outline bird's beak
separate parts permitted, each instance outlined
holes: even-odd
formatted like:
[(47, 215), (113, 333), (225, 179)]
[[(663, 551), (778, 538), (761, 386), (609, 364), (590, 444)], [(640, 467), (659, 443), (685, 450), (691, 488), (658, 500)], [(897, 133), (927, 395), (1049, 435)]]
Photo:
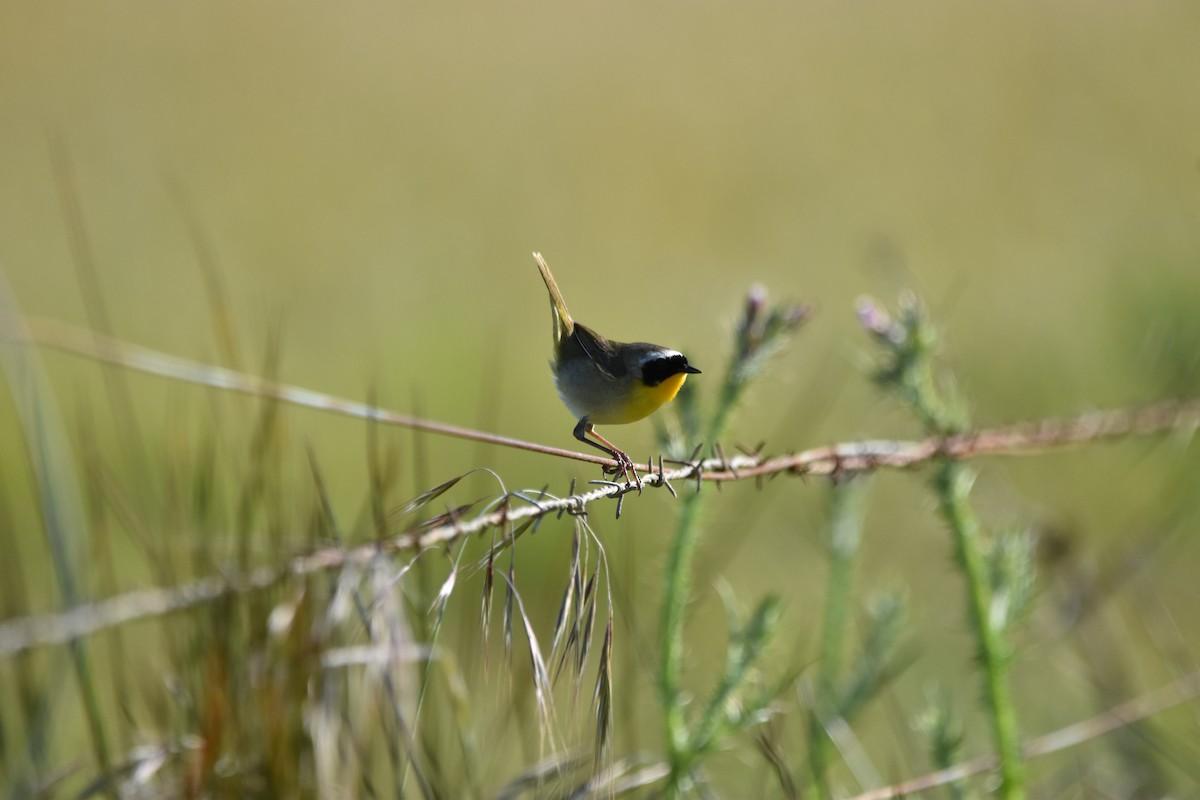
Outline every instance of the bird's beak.
[(689, 365), (682, 370), (684, 374), (701, 374), (701, 370), (693, 366)]

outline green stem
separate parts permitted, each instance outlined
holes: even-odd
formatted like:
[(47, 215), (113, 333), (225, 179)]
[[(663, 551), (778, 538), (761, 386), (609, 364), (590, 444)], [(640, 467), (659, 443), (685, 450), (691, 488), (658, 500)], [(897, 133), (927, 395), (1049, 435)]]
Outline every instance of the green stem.
[(672, 794), (686, 775), (690, 759), (688, 755), (689, 738), (680, 683), (684, 648), (683, 630), (686, 607), (690, 594), (691, 565), (698, 536), (698, 521), (701, 502), (699, 492), (684, 495), (678, 526), (670, 548), (666, 567), (661, 622), (663, 640), (659, 680), (660, 692), (664, 709), (668, 754), (671, 773), (668, 783), (668, 795)]
[[(932, 482), (939, 498), (940, 510), (952, 532), (956, 559), (964, 576), (968, 596), (969, 622), (976, 641), (978, 659), (984, 673), (984, 689), (999, 759), (1001, 779), (1000, 796), (1008, 800), (1024, 800), (1024, 774), (1015, 709), (1008, 678), (1012, 652), (1001, 622), (991, 620), (992, 589), (987, 563), (979, 541), (979, 524), (968, 501), (973, 476), (959, 463), (943, 457)], [(926, 322), (919, 304), (912, 301), (905, 304), (898, 323), (870, 303), (860, 307), (860, 318), (887, 350), (893, 361), (880, 372), (881, 379), (894, 388), (932, 434), (945, 437), (961, 432), (966, 426), (966, 415), (954, 399), (952, 386), (939, 386), (933, 367), (934, 329)]]
[[(958, 462), (943, 458), (934, 478), (940, 509), (952, 532), (956, 557), (965, 579), (968, 598), (970, 624), (976, 640), (978, 660), (984, 672), (985, 697), (989, 708), (1001, 775), (1000, 796), (1008, 800), (1021, 800), (1025, 797), (1024, 774), (1015, 709), (1008, 677), (1011, 655), (1006, 637), (990, 616), (992, 593), (986, 561), (979, 540), (979, 524), (967, 500), (974, 477)], [(925, 426), (934, 433), (947, 436), (960, 432), (966, 425), (965, 415), (953, 400), (949, 390), (940, 391), (932, 369), (933, 332), (914, 311), (910, 318), (907, 361), (901, 371), (901, 391)]]
[(999, 795), (1007, 800), (1021, 800), (1025, 797), (1024, 772), (1015, 708), (1008, 679), (1009, 654), (1002, 636), (990, 619), (989, 610), (991, 596), (985, 559), (979, 543), (979, 524), (968, 502), (972, 477), (967, 469), (957, 462), (944, 460), (933, 479), (939, 497), (941, 511), (951, 530), (954, 539), (955, 555), (966, 580), (971, 625), (977, 641), (979, 661), (984, 671), (985, 695), (991, 714), (993, 733), (999, 757), (1001, 781)]
[(830, 715), (839, 714), (841, 702), (839, 684), (843, 657), (845, 633), (851, 604), (854, 560), (860, 539), (861, 527), (858, 481), (835, 483), (832, 489), (828, 546), (830, 561), (830, 574), (826, 596), (816, 692), (810, 720), (808, 758), (816, 796), (829, 799), (832, 795), (826, 776), (830, 741), (823, 721)]
[[(700, 528), (699, 521), (702, 502), (698, 486), (696, 492), (684, 495), (677, 528), (669, 550), (664, 579), (661, 619), (662, 649), (659, 676), (659, 689), (663, 705), (669, 767), (665, 796), (674, 797), (688, 784), (695, 766), (713, 746), (711, 739), (716, 717), (714, 710), (702, 717), (694, 731), (689, 730), (682, 689), (685, 615), (691, 592), (691, 574)], [(734, 351), (722, 384), (708, 431), (707, 442), (716, 449), (734, 410), (752, 378), (763, 369), (767, 357), (805, 318), (807, 311), (798, 307), (767, 310), (765, 290), (753, 289), (747, 297), (744, 318), (735, 337)], [(742, 680), (735, 669), (729, 678), (736, 684)]]
[[(663, 703), (669, 765), (672, 769), (667, 782), (666, 796), (674, 796), (686, 780), (697, 755), (692, 749), (682, 693), (681, 678), (683, 672), (684, 626), (687, 605), (691, 595), (691, 573), (699, 531), (699, 521), (702, 502), (700, 491), (683, 495), (678, 525), (670, 547), (665, 571), (661, 617), (662, 647), (659, 680), (660, 695)], [(709, 441), (717, 442), (723, 434), (732, 410), (740, 397), (743, 384), (726, 377), (709, 430)]]

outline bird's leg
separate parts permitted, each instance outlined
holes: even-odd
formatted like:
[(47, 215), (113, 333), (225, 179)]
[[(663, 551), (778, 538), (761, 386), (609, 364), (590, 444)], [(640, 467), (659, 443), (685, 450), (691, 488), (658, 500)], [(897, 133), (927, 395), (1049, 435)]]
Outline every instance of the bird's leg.
[[(630, 457), (594, 430), (594, 426), (585, 418), (580, 419), (573, 432), (577, 439), (606, 453), (616, 461), (617, 465), (611, 468), (605, 466), (604, 471), (607, 473), (618, 474), (627, 479), (631, 476), (639, 491), (642, 489), (642, 482)], [(600, 442), (593, 441), (587, 437), (589, 433)]]
[(643, 487), (641, 478), (637, 471), (633, 462), (629, 456), (603, 437), (592, 428), (589, 432), (604, 445), (608, 447), (618, 462), (618, 467), (614, 472), (619, 471), (623, 478), (627, 479), (631, 476), (640, 494)]

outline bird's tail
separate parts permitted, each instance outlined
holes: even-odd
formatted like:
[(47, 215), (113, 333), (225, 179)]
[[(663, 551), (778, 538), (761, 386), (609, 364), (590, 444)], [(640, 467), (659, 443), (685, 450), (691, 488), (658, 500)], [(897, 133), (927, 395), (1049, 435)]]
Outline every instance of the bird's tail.
[(574, 324), (562, 295), (552, 274), (546, 262), (540, 253), (534, 251), (533, 256), (539, 268), (549, 294), (551, 304), (554, 340), (557, 345), (563, 338), (571, 336), (574, 330)]

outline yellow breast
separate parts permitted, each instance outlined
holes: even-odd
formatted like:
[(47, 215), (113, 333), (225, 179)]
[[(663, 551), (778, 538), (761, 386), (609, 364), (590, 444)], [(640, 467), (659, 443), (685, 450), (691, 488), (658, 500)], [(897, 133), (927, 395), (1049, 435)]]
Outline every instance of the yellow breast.
[(648, 386), (639, 381), (633, 386), (629, 394), (628, 402), (589, 417), (591, 422), (599, 425), (631, 423), (643, 419), (674, 398), (684, 383), (687, 376), (683, 373), (670, 376), (655, 386)]

